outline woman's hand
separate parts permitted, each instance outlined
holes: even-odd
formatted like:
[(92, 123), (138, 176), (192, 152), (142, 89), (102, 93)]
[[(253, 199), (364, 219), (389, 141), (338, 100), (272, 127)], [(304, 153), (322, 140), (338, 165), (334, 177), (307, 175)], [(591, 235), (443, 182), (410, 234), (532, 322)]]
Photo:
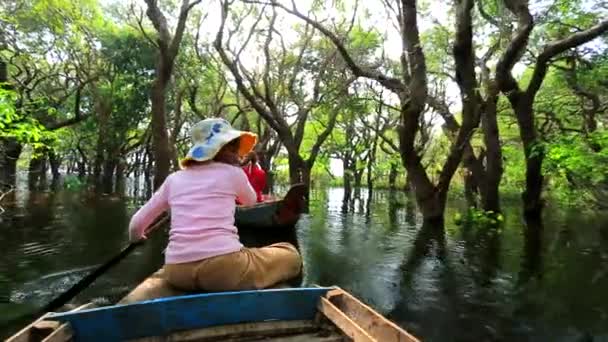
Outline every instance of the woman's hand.
[(134, 244), (143, 243), (146, 239), (147, 241), (147, 232), (143, 232), (145, 233), (140, 236), (141, 237), (130, 237), (130, 242)]

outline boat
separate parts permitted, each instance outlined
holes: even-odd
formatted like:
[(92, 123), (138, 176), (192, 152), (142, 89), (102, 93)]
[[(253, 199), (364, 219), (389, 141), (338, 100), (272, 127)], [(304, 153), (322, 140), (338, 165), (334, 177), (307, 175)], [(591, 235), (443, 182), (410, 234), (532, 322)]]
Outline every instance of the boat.
[(395, 342), (419, 341), (417, 338), (381, 315), (340, 287), (306, 287), (193, 294), (165, 297), (96, 308), (89, 304), (67, 312), (46, 314), (11, 337), (6, 342), (37, 341), (54, 342), (137, 341), (141, 342), (172, 341), (271, 341), (293, 342), (302, 341), (332, 342), (336, 341)]
[(297, 223), (305, 205), (306, 186), (303, 184), (294, 184), (289, 190), (285, 196), (281, 199), (267, 197), (263, 202), (248, 206), (238, 205), (235, 214), (235, 224), (239, 230), (253, 229), (258, 230), (279, 230), (292, 227)]

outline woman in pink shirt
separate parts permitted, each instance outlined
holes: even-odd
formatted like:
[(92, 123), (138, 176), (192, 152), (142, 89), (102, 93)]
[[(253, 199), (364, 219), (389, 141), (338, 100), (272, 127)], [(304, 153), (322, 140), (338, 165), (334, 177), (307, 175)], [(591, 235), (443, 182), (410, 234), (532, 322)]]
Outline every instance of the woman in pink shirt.
[(164, 210), (171, 209), (171, 227), (165, 257), (164, 273), (168, 282), (178, 288), (189, 291), (197, 290), (222, 291), (265, 288), (297, 276), (301, 271), (301, 258), (294, 246), (288, 243), (280, 243), (260, 248), (245, 248), (241, 243), (234, 222), (237, 196), (245, 206), (256, 203), (256, 193), (252, 188), (245, 173), (239, 166), (239, 159), (253, 149), (257, 139), (255, 134), (233, 129), (227, 121), (215, 117), (198, 122), (190, 131), (194, 145), (182, 162), (182, 170), (171, 174), (143, 207), (138, 210), (132, 218), (129, 227), (130, 241), (136, 241), (145, 238), (145, 230)]

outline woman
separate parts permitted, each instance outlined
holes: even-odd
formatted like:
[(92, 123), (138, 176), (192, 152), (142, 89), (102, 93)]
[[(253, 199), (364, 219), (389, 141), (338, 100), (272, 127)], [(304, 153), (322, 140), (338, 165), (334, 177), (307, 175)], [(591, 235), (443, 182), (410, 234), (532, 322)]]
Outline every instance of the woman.
[(129, 227), (130, 238), (133, 242), (145, 237), (145, 230), (164, 210), (171, 209), (171, 226), (168, 245), (165, 254), (165, 274), (167, 281), (177, 288), (188, 291), (200, 290), (211, 291), (223, 291), (265, 288), (297, 276), (301, 270), (301, 258), (294, 246), (288, 243), (279, 243), (261, 248), (245, 248), (240, 242), (234, 219), (237, 196), (246, 206), (256, 202), (256, 195), (240, 165), (240, 158), (251, 151), (257, 140), (256, 134), (233, 129), (227, 121), (219, 118), (210, 118), (197, 123), (191, 130), (191, 137), (194, 144), (181, 164), (182, 170), (171, 174), (147, 203), (132, 217)]
[(263, 196), (262, 192), (266, 186), (266, 172), (262, 169), (258, 163), (258, 160), (256, 152), (252, 151), (246, 156), (243, 168), (251, 185), (256, 193), (257, 202), (263, 202)]

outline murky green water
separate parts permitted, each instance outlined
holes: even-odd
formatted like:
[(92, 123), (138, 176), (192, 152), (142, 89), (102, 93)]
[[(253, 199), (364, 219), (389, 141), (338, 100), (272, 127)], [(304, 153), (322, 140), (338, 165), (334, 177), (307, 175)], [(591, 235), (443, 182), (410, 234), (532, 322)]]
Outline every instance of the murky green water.
[[(526, 228), (519, 216), (519, 201), (505, 201), (506, 221), (502, 229), (481, 229), (454, 226), (449, 218), (444, 231), (421, 227), (418, 216), (403, 194), (392, 196), (386, 191), (376, 191), (370, 201), (362, 193), (362, 199), (343, 205), (341, 188), (313, 192), (311, 214), (303, 216), (298, 225), (298, 240), (305, 264), (304, 282), (308, 284), (337, 285), (345, 288), (425, 341), (511, 340), (568, 341), (608, 341), (608, 215), (548, 207), (544, 225)], [(6, 211), (0, 218), (0, 336), (6, 336), (20, 326), (11, 320), (42, 306), (77, 281), (94, 267), (106, 261), (127, 243), (126, 226), (135, 205), (111, 198), (92, 199), (71, 193), (17, 194), (15, 205), (5, 205)], [(94, 301), (103, 305), (117, 299), (161, 265), (164, 234), (157, 235), (77, 297), (76, 302)], [(454, 200), (446, 217), (451, 218), (462, 204)]]

